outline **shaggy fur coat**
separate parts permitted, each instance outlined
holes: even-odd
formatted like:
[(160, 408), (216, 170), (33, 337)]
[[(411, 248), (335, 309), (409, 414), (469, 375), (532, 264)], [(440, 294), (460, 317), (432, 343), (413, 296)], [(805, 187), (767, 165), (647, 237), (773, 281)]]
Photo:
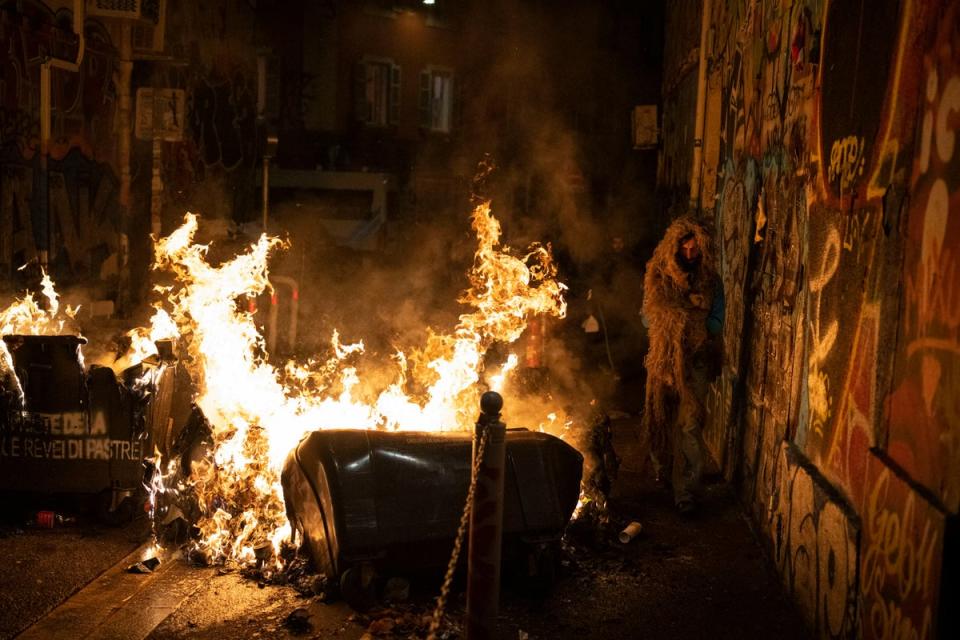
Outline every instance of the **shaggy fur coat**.
[[(689, 368), (695, 355), (706, 345), (708, 338), (706, 323), (718, 281), (711, 233), (705, 223), (690, 216), (684, 216), (675, 220), (668, 228), (647, 264), (644, 283), (643, 315), (648, 325), (649, 347), (645, 360), (647, 375), (643, 425), (644, 437), (659, 457), (670, 452), (667, 448), (673, 437), (669, 432), (677, 406), (693, 392), (689, 384)], [(679, 257), (681, 241), (691, 234), (697, 238), (701, 253), (700, 261), (691, 269), (682, 267)]]

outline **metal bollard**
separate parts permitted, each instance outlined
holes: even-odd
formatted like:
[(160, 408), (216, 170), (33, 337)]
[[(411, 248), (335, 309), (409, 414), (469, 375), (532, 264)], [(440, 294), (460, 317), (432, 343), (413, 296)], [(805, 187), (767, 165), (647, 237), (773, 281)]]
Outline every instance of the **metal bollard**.
[(499, 601), (505, 458), (505, 425), (499, 420), (503, 399), (497, 392), (488, 391), (481, 397), (481, 414), (476, 425), (477, 436), (474, 440), (474, 457), (483, 432), (488, 432), (482, 458), (474, 467), (477, 477), (475, 493), (470, 519), (468, 559), (467, 615), (467, 640), (491, 640), (497, 637), (497, 622)]

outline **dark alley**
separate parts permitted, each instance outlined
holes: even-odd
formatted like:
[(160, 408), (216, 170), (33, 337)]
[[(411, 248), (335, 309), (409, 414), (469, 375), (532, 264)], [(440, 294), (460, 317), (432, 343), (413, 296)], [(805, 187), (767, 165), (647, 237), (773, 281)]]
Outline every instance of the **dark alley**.
[(0, 639), (288, 638), (526, 640), (644, 638), (956, 638), (960, 623), (949, 602), (960, 578), (960, 127), (960, 0), (270, 0), (0, 0), (0, 44), (8, 52), (0, 72), (0, 496)]

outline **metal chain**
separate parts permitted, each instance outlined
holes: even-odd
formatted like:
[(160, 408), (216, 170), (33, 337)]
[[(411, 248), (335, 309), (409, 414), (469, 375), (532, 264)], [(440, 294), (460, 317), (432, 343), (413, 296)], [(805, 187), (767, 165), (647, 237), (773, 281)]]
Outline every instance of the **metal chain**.
[(456, 566), (458, 562), (463, 540), (465, 534), (473, 504), (479, 468), (489, 433), (489, 429), (485, 428), (482, 432), (471, 469), (471, 479), (464, 508), (462, 513), (451, 556), (447, 568), (444, 579), (431, 620), (426, 640), (436, 640), (436, 634), (439, 628), (442, 614), (445, 607)]

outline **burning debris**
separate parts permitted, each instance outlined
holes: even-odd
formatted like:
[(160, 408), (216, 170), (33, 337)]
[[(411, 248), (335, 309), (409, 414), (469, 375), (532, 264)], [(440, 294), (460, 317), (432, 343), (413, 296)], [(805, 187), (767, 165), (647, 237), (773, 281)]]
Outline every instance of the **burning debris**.
[(110, 525), (121, 524), (142, 513), (144, 462), (168, 423), (157, 412), (164, 403), (153, 401), (164, 380), (167, 366), (161, 359), (153, 358), (121, 367), (108, 366), (117, 358), (101, 353), (92, 358), (83, 349), (89, 346), (76, 319), (76, 308), (62, 305), (50, 277), (43, 273), (40, 299), (29, 293), (0, 312), (0, 483), (7, 491), (86, 494), (94, 497), (98, 519)]
[(573, 532), (577, 535), (584, 535), (589, 532), (597, 536), (607, 536), (611, 522), (608, 504), (611, 490), (619, 470), (620, 460), (613, 447), (613, 436), (610, 417), (605, 412), (596, 415), (590, 426), (585, 458), (585, 477), (582, 484), (582, 496), (574, 517)]
[[(79, 309), (68, 306), (60, 313), (59, 297), (55, 290), (53, 282), (47, 273), (43, 273), (41, 284), (42, 298), (35, 298), (32, 293), (26, 294), (23, 299), (15, 301), (0, 313), (0, 337), (7, 335), (60, 335), (68, 323), (73, 321)], [(0, 342), (0, 372), (9, 375), (13, 373), (13, 360), (5, 345)]]
[[(243, 252), (215, 265), (208, 258), (209, 246), (194, 243), (199, 219), (188, 213), (181, 228), (156, 242), (156, 269), (174, 275), (173, 283), (155, 287), (157, 298), (150, 324), (127, 333), (128, 349), (120, 356), (97, 358), (110, 368), (125, 374), (147, 399), (179, 371), (189, 374), (195, 411), (174, 433), (149, 434), (153, 452), (146, 481), (149, 511), (158, 541), (166, 544), (195, 539), (190, 556), (195, 562), (234, 566), (266, 583), (289, 583), (329, 598), (339, 586), (298, 568), (295, 552), (302, 540), (291, 528), (279, 475), (287, 455), (308, 433), (325, 429), (436, 431), (463, 430), (473, 425), (478, 397), (485, 387), (517, 393), (522, 387), (517, 354), (509, 350), (535, 315), (565, 316), (564, 285), (557, 281), (549, 246), (534, 244), (521, 255), (500, 244), (500, 225), (485, 202), (474, 209), (471, 222), (478, 241), (474, 262), (467, 275), (469, 285), (457, 301), (467, 308), (450, 334), (428, 330), (427, 342), (418, 349), (400, 350), (375, 370), (361, 371), (357, 357), (364, 352), (363, 342), (345, 343), (334, 328), (329, 355), (302, 362), (271, 362), (253, 314), (244, 302), (270, 288), (267, 259), (284, 244), (265, 235)], [(59, 311), (58, 297), (48, 276), (43, 278), (44, 305), (29, 295), (0, 314), (0, 328), (5, 332), (60, 333), (75, 310)], [(540, 430), (569, 429), (571, 423), (550, 410), (539, 420)], [(150, 418), (166, 424), (168, 412)], [(495, 345), (497, 360), (484, 358)], [(4, 350), (3, 361), (9, 367), (10, 355)], [(376, 387), (390, 377), (393, 383)]]
[[(189, 213), (182, 227), (157, 243), (156, 267), (174, 273), (177, 284), (159, 291), (165, 304), (156, 312), (150, 338), (171, 318), (186, 349), (183, 359), (194, 380), (197, 405), (210, 427), (210, 455), (192, 461), (189, 469), (169, 467), (156, 476), (155, 492), (188, 492), (197, 504), (198, 551), (209, 563), (232, 562), (249, 565), (258, 563), (256, 550), (269, 547), (278, 566), (281, 543), (291, 538), (278, 474), (288, 452), (306, 433), (325, 428), (432, 430), (464, 429), (471, 424), (484, 372), (484, 353), (495, 343), (509, 344), (519, 338), (533, 314), (565, 315), (564, 285), (555, 280), (556, 270), (547, 247), (535, 244), (520, 258), (499, 244), (500, 227), (487, 202), (474, 209), (472, 223), (479, 245), (468, 278), (470, 285), (458, 301), (472, 309), (462, 315), (452, 334), (431, 333), (425, 347), (407, 354), (399, 350), (385, 367), (393, 368), (395, 382), (383, 390), (372, 389), (351, 359), (364, 348), (362, 343), (343, 345), (334, 332), (331, 357), (325, 361), (277, 367), (267, 360), (265, 346), (251, 313), (238, 306), (237, 300), (257, 295), (269, 287), (267, 259), (282, 243), (264, 235), (247, 251), (214, 267), (206, 259), (208, 247), (192, 243), (199, 222)], [(489, 379), (493, 385), (508, 386), (515, 355)]]

